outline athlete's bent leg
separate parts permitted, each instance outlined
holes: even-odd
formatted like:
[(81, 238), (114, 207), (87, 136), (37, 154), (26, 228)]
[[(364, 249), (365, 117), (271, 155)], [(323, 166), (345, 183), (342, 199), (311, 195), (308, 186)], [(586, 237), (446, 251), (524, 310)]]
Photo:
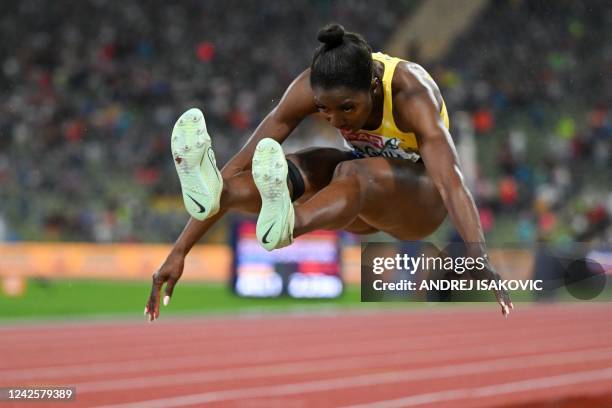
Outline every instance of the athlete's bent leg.
[(331, 183), (302, 205), (297, 207), (295, 215), (294, 237), (318, 229), (333, 229), (342, 228), (357, 220), (362, 221), (373, 228), (386, 232), (399, 239), (421, 239), (435, 231), (445, 218), (446, 212), (443, 202), (435, 186), (422, 164), (415, 164), (406, 160), (377, 157), (339, 163)]
[[(290, 198), (290, 193), (285, 182), (289, 169), (281, 146), (274, 139), (266, 138), (260, 141), (255, 150), (252, 165), (253, 178), (260, 195), (262, 202), (257, 224), (257, 236), (261, 244), (268, 250), (279, 248), (290, 244), (293, 240), (294, 222), (294, 207)], [(337, 164), (353, 158), (352, 153), (331, 149), (324, 150), (319, 149), (304, 152), (299, 156), (301, 173), (308, 173), (308, 192), (312, 193), (322, 188), (329, 183), (333, 169), (338, 167)], [(310, 194), (306, 194), (302, 201), (308, 200)], [(363, 225), (360, 225), (360, 231), (364, 230)], [(313, 156), (313, 153), (321, 153), (317, 156)], [(323, 156), (327, 156), (326, 160)]]
[[(309, 148), (286, 156), (286, 160), (293, 163), (298, 173), (286, 181), (293, 201), (299, 203), (308, 200), (316, 193), (330, 183), (336, 167), (340, 162), (354, 158), (350, 152), (332, 148)], [(261, 198), (253, 180), (251, 169), (247, 169), (230, 177), (224, 177), (223, 186), (220, 201), (221, 208), (238, 210), (257, 215), (261, 207)], [(303, 184), (302, 194), (296, 197), (293, 184), (296, 182)], [(295, 177), (299, 180), (291, 180)], [(360, 227), (359, 231), (365, 229)]]
[(294, 228), (294, 237), (319, 229), (343, 229), (356, 221), (361, 210), (364, 200), (364, 190), (360, 184), (359, 169), (357, 163), (362, 160), (340, 162), (335, 170), (331, 183), (306, 202), (298, 207), (296, 213), (296, 220)]
[(251, 171), (247, 170), (230, 177), (224, 178), (224, 182), (220, 202), (220, 208), (237, 210), (251, 214), (257, 214), (261, 206), (261, 200), (252, 178)]
[[(316, 149), (287, 156), (287, 160), (297, 164), (305, 186), (304, 193), (293, 202), (297, 203), (305, 202), (329, 183), (333, 175), (333, 169), (329, 174), (325, 173), (331, 166), (332, 170), (340, 161), (338, 159), (346, 157), (345, 152), (340, 150), (323, 148), (324, 149)], [(223, 191), (221, 197), (221, 208), (238, 210), (250, 214), (258, 214), (261, 208), (261, 197), (254, 183), (251, 171), (247, 170), (228, 178), (224, 178)], [(354, 234), (370, 234), (379, 231), (358, 217), (348, 225), (344, 225), (343, 229)], [(292, 183), (288, 182), (290, 193), (293, 198), (293, 188)], [(314, 160), (317, 156), (325, 160)], [(321, 150), (321, 155), (317, 155), (317, 150)]]
[(331, 182), (336, 168), (338, 164), (344, 161), (352, 160), (356, 157), (349, 151), (341, 150), (334, 148), (309, 148), (293, 154), (286, 155), (286, 159), (296, 165), (304, 182), (304, 192), (301, 197), (295, 197), (294, 200), (298, 204), (306, 201)]

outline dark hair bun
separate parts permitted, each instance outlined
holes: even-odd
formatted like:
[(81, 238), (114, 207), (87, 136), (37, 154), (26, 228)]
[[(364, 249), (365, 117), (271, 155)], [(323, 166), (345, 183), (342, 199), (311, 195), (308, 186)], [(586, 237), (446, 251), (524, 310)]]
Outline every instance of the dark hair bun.
[(317, 38), (319, 41), (325, 44), (330, 48), (332, 48), (342, 44), (345, 33), (345, 29), (342, 25), (333, 23), (335, 24), (330, 24), (321, 29), (318, 33)]

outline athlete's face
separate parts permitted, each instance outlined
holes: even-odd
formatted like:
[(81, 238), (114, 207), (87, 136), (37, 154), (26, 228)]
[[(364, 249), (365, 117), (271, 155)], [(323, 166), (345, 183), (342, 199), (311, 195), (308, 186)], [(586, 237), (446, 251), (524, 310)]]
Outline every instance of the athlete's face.
[(349, 131), (355, 131), (363, 128), (372, 110), (372, 98), (370, 92), (362, 91), (357, 91), (344, 87), (339, 87), (330, 89), (316, 88), (314, 90), (316, 107), (324, 116), (331, 125), (339, 129)]

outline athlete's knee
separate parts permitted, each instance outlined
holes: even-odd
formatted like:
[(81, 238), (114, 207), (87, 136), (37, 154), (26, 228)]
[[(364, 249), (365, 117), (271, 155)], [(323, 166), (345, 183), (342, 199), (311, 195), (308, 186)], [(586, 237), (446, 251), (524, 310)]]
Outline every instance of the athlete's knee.
[(311, 148), (294, 153), (296, 154), (287, 155), (287, 159), (293, 162), (298, 168), (304, 180), (305, 188), (304, 196), (311, 196), (327, 186), (331, 181), (333, 176), (334, 170), (339, 163), (352, 157), (349, 152), (333, 148)]
[(301, 165), (299, 156), (294, 153), (290, 154), (287, 154), (286, 157), (287, 161), (292, 161), (295, 165), (299, 166)]
[(343, 212), (344, 217), (351, 221), (361, 212), (365, 199), (364, 188), (362, 188), (362, 184), (359, 165), (353, 161), (345, 161), (338, 164), (335, 169), (331, 185), (334, 186), (336, 202), (344, 206)]
[(359, 165), (357, 160), (353, 161), (345, 161), (338, 164), (335, 168), (332, 183), (335, 183), (338, 187), (342, 186), (342, 191), (344, 191), (348, 199), (353, 201), (360, 206), (365, 194), (367, 183), (364, 178), (364, 174), (363, 170)]
[(359, 174), (360, 176), (359, 165), (354, 161), (344, 161), (339, 163), (336, 167), (334, 171), (333, 178), (335, 180), (340, 180), (351, 179), (357, 182), (359, 181)]

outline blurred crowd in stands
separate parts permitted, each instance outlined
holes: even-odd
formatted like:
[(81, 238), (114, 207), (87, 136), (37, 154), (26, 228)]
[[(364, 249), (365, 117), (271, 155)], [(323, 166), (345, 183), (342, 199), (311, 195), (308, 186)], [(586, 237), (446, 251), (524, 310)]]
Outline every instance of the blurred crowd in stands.
[[(420, 4), (415, 1), (382, 0), (374, 4), (365, 0), (340, 2), (296, 0), (271, 4), (257, 1), (132, 1), (88, 0), (80, 2), (27, 0), (0, 3), (0, 240), (134, 241), (170, 242), (176, 238), (187, 218), (178, 194), (180, 189), (169, 151), (169, 135), (175, 119), (188, 107), (199, 106), (205, 113), (219, 163), (230, 158), (279, 99), (290, 81), (308, 65), (316, 45), (316, 30), (332, 20), (364, 35), (374, 50), (382, 50), (397, 24)], [(535, 1), (492, 1), (442, 60), (425, 64), (440, 85), (451, 114), (464, 110), (471, 115), (478, 148), (478, 178), (475, 192), (485, 229), (502, 240), (529, 242), (538, 239), (611, 239), (606, 229), (612, 212), (612, 197), (610, 189), (612, 130), (610, 115), (612, 60), (612, 11), (605, 0), (544, 2)], [(305, 145), (314, 145), (316, 125), (301, 127), (296, 136)], [(418, 47), (412, 47), (409, 57), (419, 62)]]
[(612, 174), (612, 119), (609, 111), (612, 94), (612, 9), (606, 1), (574, 2), (511, 1), (497, 0), (491, 2), (476, 24), (459, 38), (451, 51), (434, 71), (449, 105), (455, 109), (470, 111), (479, 149), (479, 176), (475, 193), (485, 230), (494, 232), (497, 220), (507, 220), (509, 232), (499, 242), (531, 242), (535, 240), (558, 242), (598, 240), (612, 243), (612, 235), (609, 226), (612, 215), (612, 191), (609, 178)]

